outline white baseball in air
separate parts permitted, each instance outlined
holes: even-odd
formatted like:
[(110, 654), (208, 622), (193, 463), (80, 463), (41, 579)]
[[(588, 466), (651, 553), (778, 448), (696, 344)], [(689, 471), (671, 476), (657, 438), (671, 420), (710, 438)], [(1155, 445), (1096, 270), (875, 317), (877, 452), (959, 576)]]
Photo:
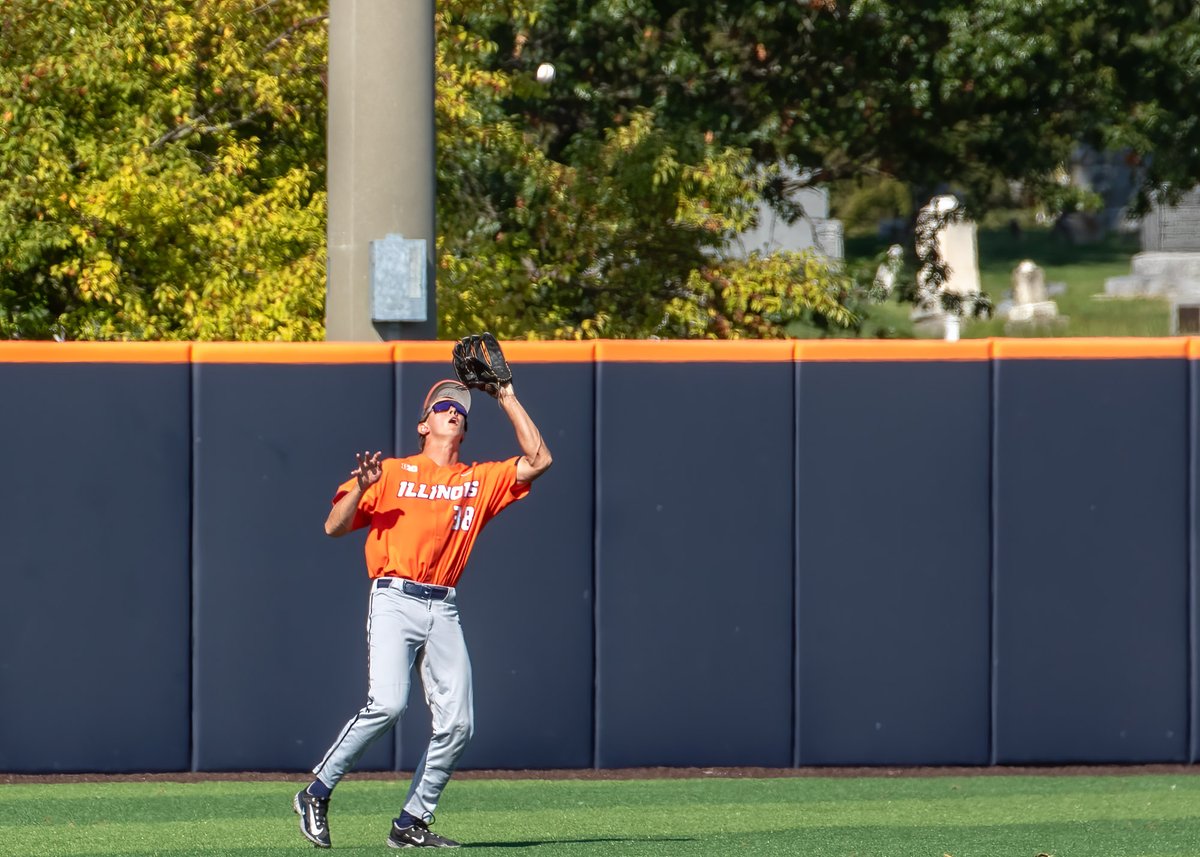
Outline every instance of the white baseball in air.
[(536, 70), (536, 80), (543, 85), (548, 84), (554, 80), (556, 72), (554, 65), (550, 63), (541, 63)]

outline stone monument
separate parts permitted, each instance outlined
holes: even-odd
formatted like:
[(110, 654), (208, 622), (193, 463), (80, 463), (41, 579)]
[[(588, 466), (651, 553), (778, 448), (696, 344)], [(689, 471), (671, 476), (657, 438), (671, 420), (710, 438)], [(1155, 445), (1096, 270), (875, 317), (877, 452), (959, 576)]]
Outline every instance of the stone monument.
[(1156, 205), (1141, 223), (1141, 251), (1131, 258), (1131, 274), (1107, 279), (1104, 292), (1111, 297), (1163, 297), (1172, 303), (1172, 325), (1174, 329), (1180, 307), (1200, 305), (1200, 188), (1188, 192), (1175, 207)]
[(843, 228), (841, 221), (830, 217), (829, 191), (823, 187), (803, 186), (806, 175), (784, 166), (781, 171), (789, 184), (799, 185), (789, 198), (802, 214), (790, 223), (766, 203), (759, 203), (755, 225), (736, 236), (729, 246), (730, 255), (742, 257), (757, 252), (765, 255), (778, 252), (812, 250), (831, 260), (844, 259)]
[(1012, 305), (1007, 314), (1008, 325), (1019, 326), (1026, 325), (1033, 326), (1043, 322), (1053, 321), (1058, 318), (1058, 308), (1056, 302), (1048, 298), (1044, 269), (1027, 259), (1017, 265), (1012, 274)]
[(981, 288), (978, 262), (977, 229), (975, 222), (965, 220), (949, 224), (938, 233), (939, 250), (950, 272), (944, 287), (946, 291), (963, 295), (968, 295), (980, 292)]
[(890, 295), (895, 286), (898, 274), (903, 265), (903, 247), (898, 244), (892, 244), (887, 251), (886, 258), (877, 268), (874, 280), (874, 284), (884, 296)]
[(942, 307), (941, 292), (962, 296), (964, 308), (968, 313), (975, 296), (981, 293), (978, 259), (976, 223), (963, 219), (958, 200), (951, 195), (935, 196), (919, 213), (917, 224), (917, 257), (922, 260), (930, 257), (930, 251), (934, 246), (946, 268), (944, 282), (936, 284), (931, 264), (925, 262), (917, 274), (917, 283), (921, 298), (909, 315), (916, 329), (921, 332), (944, 336), (949, 339), (957, 339), (960, 316), (949, 313)]
[(1200, 188), (1196, 188), (1183, 196), (1177, 205), (1168, 207), (1155, 206), (1143, 220), (1141, 229), (1142, 249), (1146, 252), (1200, 252)]

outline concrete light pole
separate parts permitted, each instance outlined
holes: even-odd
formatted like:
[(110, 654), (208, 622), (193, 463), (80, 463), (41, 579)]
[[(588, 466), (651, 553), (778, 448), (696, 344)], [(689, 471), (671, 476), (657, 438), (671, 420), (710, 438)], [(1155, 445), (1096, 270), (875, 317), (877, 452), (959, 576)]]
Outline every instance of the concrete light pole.
[(434, 0), (329, 0), (328, 180), (326, 336), (327, 340), (368, 341), (403, 339), (436, 339), (435, 266)]

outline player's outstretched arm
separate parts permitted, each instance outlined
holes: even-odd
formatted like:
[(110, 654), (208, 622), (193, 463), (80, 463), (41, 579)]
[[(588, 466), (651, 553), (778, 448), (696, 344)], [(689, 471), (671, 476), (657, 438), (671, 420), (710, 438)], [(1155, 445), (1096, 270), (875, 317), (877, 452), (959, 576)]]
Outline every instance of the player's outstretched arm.
[(382, 474), (381, 459), (381, 452), (373, 453), (356, 453), (357, 465), (350, 474), (356, 481), (349, 491), (336, 502), (327, 517), (325, 528), (326, 535), (337, 537), (350, 532), (357, 508), (358, 503), (366, 489), (380, 479)]
[(497, 401), (512, 423), (516, 434), (517, 440), (523, 454), (517, 461), (517, 480), (523, 482), (532, 482), (543, 474), (552, 465), (552, 457), (539, 431), (517, 398), (511, 382), (500, 386), (496, 396)]

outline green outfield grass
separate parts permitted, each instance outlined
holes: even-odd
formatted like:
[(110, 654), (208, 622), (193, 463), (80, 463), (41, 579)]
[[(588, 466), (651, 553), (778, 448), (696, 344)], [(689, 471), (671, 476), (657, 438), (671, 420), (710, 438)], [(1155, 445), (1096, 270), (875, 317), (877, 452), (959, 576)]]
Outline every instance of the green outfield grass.
[[(445, 793), (435, 829), (480, 853), (558, 855), (755, 855), (823, 857), (1154, 857), (1161, 855), (1200, 855), (1200, 774), (1104, 776), (1009, 776), (631, 780), (454, 780)], [(281, 781), (178, 784), (161, 782), (0, 786), (0, 854), (27, 857), (65, 857), (71, 855), (232, 855), (250, 857), (314, 852), (298, 831), (290, 800), (298, 784)], [(330, 813), (335, 855), (382, 854), (391, 817), (404, 793), (405, 783), (347, 779), (335, 794)]]

